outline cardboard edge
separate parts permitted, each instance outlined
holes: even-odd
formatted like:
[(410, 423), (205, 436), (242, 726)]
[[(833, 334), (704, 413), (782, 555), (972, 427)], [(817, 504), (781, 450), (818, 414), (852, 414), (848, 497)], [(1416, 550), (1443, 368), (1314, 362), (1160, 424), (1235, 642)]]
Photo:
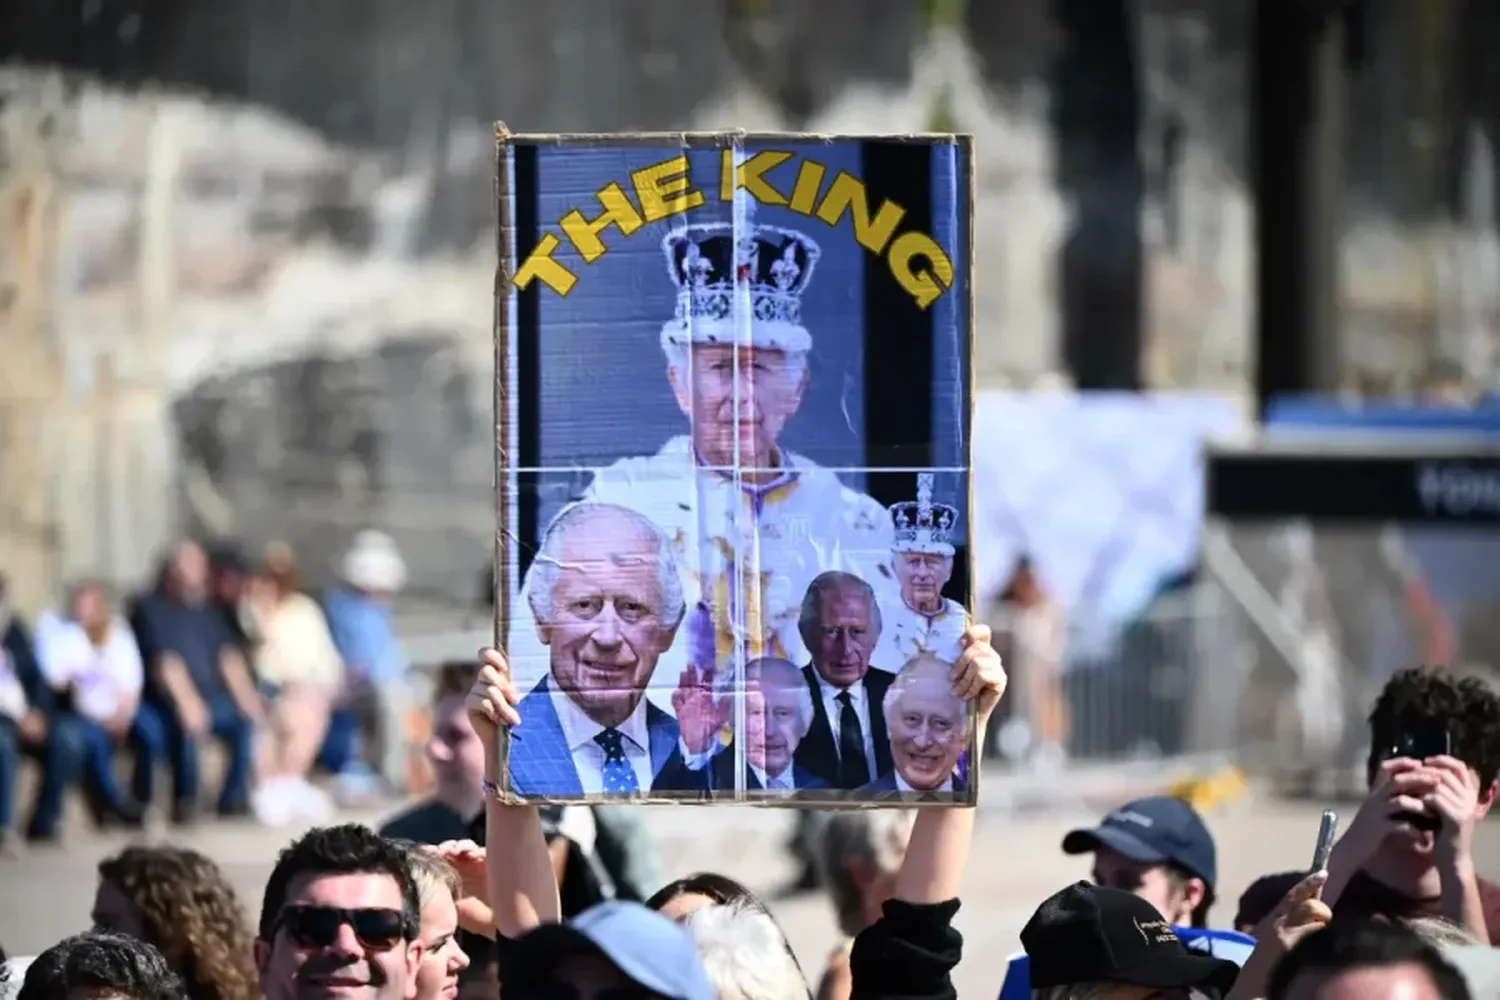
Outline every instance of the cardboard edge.
[[(494, 330), (495, 364), (495, 643), (501, 648), (509, 626), (509, 564), (508, 551), (509, 415), (508, 356), (511, 330), (508, 304), (515, 264), (511, 243), (512, 232), (508, 152), (515, 145), (586, 148), (659, 145), (687, 149), (723, 149), (748, 141), (819, 143), (880, 141), (932, 145), (955, 145), (963, 151), (962, 172), (955, 187), (966, 217), (958, 235), (962, 241), (967, 292), (963, 315), (968, 384), (963, 462), (969, 515), (974, 509), (972, 418), (976, 395), (975, 330), (974, 192), (974, 136), (969, 133), (923, 133), (861, 134), (749, 131), (581, 133), (513, 133), (500, 121), (493, 127), (496, 150), (497, 251)], [(978, 806), (982, 750), (976, 724), (970, 737), (970, 778), (965, 796), (942, 802), (912, 802), (884, 799), (844, 799), (834, 795), (792, 799), (758, 798), (736, 795), (716, 799), (686, 793), (681, 797), (664, 794), (623, 798), (601, 794), (564, 797), (521, 797), (508, 789), (509, 730), (501, 727), (496, 744), (496, 773), (501, 776), (498, 801), (511, 805), (588, 805), (611, 804), (693, 806), (732, 805), (784, 810), (951, 809)], [(973, 621), (977, 580), (970, 527), (968, 572), (969, 616)], [(970, 721), (978, 722), (976, 705)]]

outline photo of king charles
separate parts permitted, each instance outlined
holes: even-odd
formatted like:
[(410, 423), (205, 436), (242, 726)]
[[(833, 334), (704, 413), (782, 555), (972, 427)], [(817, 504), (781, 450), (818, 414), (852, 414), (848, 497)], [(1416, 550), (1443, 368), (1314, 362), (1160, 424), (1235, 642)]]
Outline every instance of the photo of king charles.
[[(518, 702), (519, 725), (510, 730), (509, 791), (528, 798), (596, 796), (628, 798), (659, 792), (707, 792), (707, 765), (716, 746), (705, 734), (717, 733), (717, 722), (676, 718), (645, 698), (664, 651), (670, 648), (687, 611), (681, 579), (666, 535), (643, 514), (615, 504), (579, 503), (567, 507), (550, 523), (527, 575), (525, 591), (537, 640), (547, 653), (548, 673)], [(685, 699), (685, 712), (703, 703), (701, 699)]]
[(890, 512), (894, 533), (890, 564), (896, 586), (894, 595), (881, 594), (884, 623), (880, 641), (870, 660), (876, 666), (894, 672), (919, 654), (930, 652), (944, 660), (956, 661), (960, 652), (960, 641), (968, 624), (968, 614), (960, 604), (942, 595), (953, 574), (955, 550), (951, 540), (958, 521), (958, 508), (933, 501), (935, 474), (919, 473), (917, 477), (917, 499), (893, 505)]
[(969, 713), (963, 700), (952, 692), (954, 664), (925, 652), (905, 664), (886, 694), (884, 713), (893, 769), (860, 789), (874, 798), (898, 798), (909, 801), (961, 801), (967, 790), (967, 779), (961, 763), (969, 742)]
[[(795, 762), (797, 751), (813, 724), (814, 710), (811, 695), (802, 673), (793, 663), (773, 657), (762, 657), (747, 663), (744, 670), (744, 791), (758, 797), (790, 796), (795, 792), (828, 789), (828, 784)], [(734, 790), (735, 747), (731, 744), (715, 757), (712, 764), (713, 784), (716, 789)]]
[[(666, 384), (641, 386), (643, 392), (671, 391), (686, 424), (685, 433), (670, 438), (653, 454), (625, 458), (596, 471), (581, 500), (617, 504), (641, 512), (665, 532), (685, 586), (687, 602), (710, 608), (720, 664), (737, 656), (777, 656), (801, 663), (807, 659), (796, 623), (807, 584), (824, 569), (842, 569), (870, 578), (890, 556), (893, 526), (883, 504), (847, 486), (833, 472), (781, 445), (782, 434), (810, 390), (808, 359), (814, 336), (801, 322), (801, 301), (822, 252), (810, 236), (792, 229), (756, 224), (747, 213), (736, 223), (691, 224), (668, 232), (662, 243), (666, 271), (676, 289), (675, 311), (659, 331)], [(533, 626), (523, 611), (513, 617), (510, 640), (522, 660), (534, 647)], [(688, 664), (682, 636), (662, 658), (671, 672)]]

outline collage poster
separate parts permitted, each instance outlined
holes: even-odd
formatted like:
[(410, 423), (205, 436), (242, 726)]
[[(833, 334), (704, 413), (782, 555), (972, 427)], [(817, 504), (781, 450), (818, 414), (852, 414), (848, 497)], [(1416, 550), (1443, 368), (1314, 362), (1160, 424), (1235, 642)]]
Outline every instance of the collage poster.
[(973, 709), (953, 697), (949, 679), (970, 607), (969, 511), (971, 147), (967, 136), (843, 137), (776, 135), (513, 135), (497, 128), (500, 268), (496, 289), (497, 511), (497, 622), (522, 699), (505, 747), (506, 793), (534, 802), (648, 801), (850, 805), (974, 802)]

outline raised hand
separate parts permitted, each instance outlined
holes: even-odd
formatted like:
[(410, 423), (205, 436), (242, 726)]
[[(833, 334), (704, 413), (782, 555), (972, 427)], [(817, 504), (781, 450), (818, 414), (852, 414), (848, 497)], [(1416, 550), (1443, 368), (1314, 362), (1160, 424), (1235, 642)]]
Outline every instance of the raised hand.
[(466, 710), (477, 734), (487, 749), (493, 747), (499, 726), (518, 726), (521, 720), (515, 707), (519, 701), (519, 695), (512, 681), (508, 661), (503, 653), (493, 647), (480, 650), (481, 669), (466, 699)]
[(720, 697), (714, 690), (715, 672), (712, 666), (701, 670), (689, 665), (679, 676), (679, 683), (672, 696), (672, 706), (679, 725), (682, 740), (689, 752), (700, 755), (710, 749), (729, 718), (732, 707), (729, 697)]
[(1000, 656), (991, 644), (992, 630), (984, 624), (971, 624), (962, 638), (962, 652), (951, 673), (954, 694), (966, 701), (977, 700), (980, 724), (985, 723), (1003, 695), (1009, 681)]

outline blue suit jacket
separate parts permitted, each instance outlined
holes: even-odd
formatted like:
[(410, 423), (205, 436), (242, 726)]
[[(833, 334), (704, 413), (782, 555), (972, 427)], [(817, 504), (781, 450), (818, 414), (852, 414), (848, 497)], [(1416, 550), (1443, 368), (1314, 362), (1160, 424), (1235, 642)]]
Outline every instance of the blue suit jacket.
[[(584, 794), (574, 761), (551, 697), (550, 678), (544, 679), (517, 704), (521, 725), (511, 730), (509, 766), (511, 790), (525, 798), (577, 798)], [(696, 772), (688, 768), (679, 749), (680, 729), (676, 720), (647, 700), (646, 716), (653, 780), (650, 788), (641, 792), (685, 791), (706, 793), (708, 789), (708, 766)]]
[[(713, 791), (733, 794), (735, 790), (734, 767), (734, 748), (732, 743), (720, 750), (705, 770), (709, 775), (710, 786)], [(792, 777), (796, 792), (830, 789), (830, 785), (794, 761)], [(746, 762), (743, 786), (746, 792), (762, 792), (764, 787)]]

